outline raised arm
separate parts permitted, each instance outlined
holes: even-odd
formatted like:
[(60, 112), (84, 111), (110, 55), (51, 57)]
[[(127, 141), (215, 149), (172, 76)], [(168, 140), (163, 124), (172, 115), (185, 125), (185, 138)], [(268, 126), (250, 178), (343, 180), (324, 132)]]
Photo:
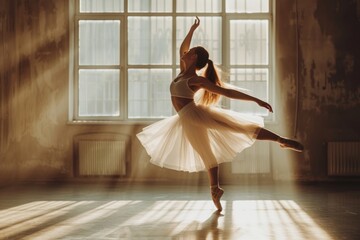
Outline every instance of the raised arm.
[(258, 104), (258, 105), (267, 109), (271, 112), (273, 112), (272, 108), (270, 104), (257, 98), (234, 89), (222, 87), (214, 84), (205, 78), (203, 77), (198, 77), (198, 81), (190, 82), (190, 85), (196, 85), (210, 92), (225, 96), (229, 98), (248, 101), (252, 101)]
[(188, 50), (189, 52), (190, 45), (192, 38), (193, 34), (196, 29), (200, 24), (200, 20), (197, 16), (194, 23), (191, 27), (189, 31), (183, 41), (180, 47), (179, 53), (180, 55), (180, 69), (182, 73), (185, 69), (185, 66), (183, 62), (182, 63), (181, 58)]

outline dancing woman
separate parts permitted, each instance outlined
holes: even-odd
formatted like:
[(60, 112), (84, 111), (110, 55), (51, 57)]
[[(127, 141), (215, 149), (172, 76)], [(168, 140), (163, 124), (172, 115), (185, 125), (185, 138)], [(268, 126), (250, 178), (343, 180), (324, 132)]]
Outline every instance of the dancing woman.
[[(218, 210), (222, 210), (220, 199), (225, 191), (219, 186), (219, 163), (233, 161), (237, 153), (250, 146), (257, 140), (267, 140), (278, 142), (281, 147), (301, 152), (304, 148), (300, 143), (294, 140), (282, 137), (264, 128), (263, 118), (259, 117), (246, 115), (214, 106), (221, 95), (229, 98), (254, 102), (272, 112), (271, 105), (257, 98), (225, 86), (219, 78), (213, 63), (209, 58), (207, 50), (200, 46), (189, 48), (194, 31), (200, 26), (200, 20), (196, 17), (195, 21), (182, 43), (180, 47), (180, 73), (171, 83), (170, 88), (172, 104), (178, 114), (159, 121), (145, 128), (137, 136), (151, 158), (151, 162), (159, 166), (180, 171), (196, 172), (206, 170), (208, 174), (212, 199)], [(194, 95), (200, 88), (204, 91), (199, 103), (194, 103)], [(198, 76), (196, 71), (207, 66), (203, 76)]]

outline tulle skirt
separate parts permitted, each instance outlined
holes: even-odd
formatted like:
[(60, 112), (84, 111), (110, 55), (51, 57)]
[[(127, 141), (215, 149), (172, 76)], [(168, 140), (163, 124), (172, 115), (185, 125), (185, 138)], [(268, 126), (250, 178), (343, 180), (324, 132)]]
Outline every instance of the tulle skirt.
[(215, 107), (209, 107), (190, 103), (184, 107), (175, 115), (159, 121), (144, 128), (137, 136), (151, 158), (150, 162), (158, 166), (180, 171), (196, 172), (207, 170), (221, 163), (232, 161), (238, 153), (251, 146), (255, 141), (260, 130), (264, 125), (262, 118), (257, 116), (251, 116)]

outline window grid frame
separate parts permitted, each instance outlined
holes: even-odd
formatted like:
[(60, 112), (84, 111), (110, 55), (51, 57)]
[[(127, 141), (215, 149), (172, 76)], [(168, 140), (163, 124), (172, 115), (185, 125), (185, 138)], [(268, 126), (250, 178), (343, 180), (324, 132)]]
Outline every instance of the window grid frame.
[[(126, 82), (121, 79), (125, 79), (123, 63), (126, 61), (122, 57), (126, 55), (120, 53), (124, 52), (123, 46), (124, 42), (124, 38), (122, 29), (124, 25), (124, 17), (117, 14), (105, 14), (107, 15), (96, 13), (87, 13), (79, 14), (80, 9), (79, 4), (79, 0), (76, 0), (76, 10), (74, 27), (75, 31), (74, 38), (74, 71), (73, 92), (74, 98), (73, 115), (75, 121), (105, 121), (110, 120), (115, 121), (124, 120), (124, 115), (122, 110), (123, 108), (122, 103), (126, 100), (123, 96), (124, 88), (124, 82)], [(120, 95), (119, 104), (119, 116), (80, 116), (79, 111), (79, 74), (80, 70), (107, 70), (109, 69), (114, 69), (119, 70), (119, 97)], [(119, 46), (119, 55), (120, 57), (118, 65), (79, 65), (79, 22), (82, 20), (116, 20), (120, 21), (119, 38), (120, 42)]]
[[(246, 13), (226, 12), (226, 0), (221, 0), (221, 12), (214, 13), (176, 12), (176, 4), (177, 0), (172, 0), (172, 12), (128, 12), (128, 0), (124, 0), (124, 11), (113, 13), (106, 12), (102, 13), (80, 13), (80, 0), (69, 0), (71, 4), (75, 4), (75, 9), (72, 10), (74, 17), (72, 41), (74, 60), (70, 61), (72, 65), (70, 69), (72, 76), (72, 92), (70, 97), (72, 114), (70, 113), (69, 120), (73, 122), (98, 122), (121, 123), (147, 123), (156, 121), (163, 118), (128, 118), (128, 69), (172, 69), (172, 78), (176, 78), (176, 73), (180, 66), (176, 60), (177, 56), (176, 35), (177, 17), (191, 17), (198, 16), (201, 20), (201, 17), (221, 17), (221, 30), (222, 34), (221, 55), (222, 63), (219, 67), (229, 72), (232, 68), (267, 68), (269, 72), (268, 89), (269, 103), (275, 106), (275, 97), (274, 66), (273, 62), (274, 56), (274, 39), (274, 27), (274, 6), (274, 0), (269, 0), (269, 13)], [(167, 16), (172, 18), (172, 63), (168, 65), (138, 64), (128, 64), (128, 46), (127, 42), (128, 34), (128, 18), (133, 16), (146, 17), (154, 16), (155, 17)], [(119, 116), (97, 116), (89, 117), (79, 116), (79, 95), (78, 91), (79, 81), (79, 69), (118, 69), (120, 73), (119, 76), (119, 108)], [(119, 65), (86, 65), (80, 66), (79, 61), (79, 20), (120, 20), (120, 32)], [(268, 38), (269, 38), (268, 49), (268, 65), (230, 65), (230, 43), (226, 41), (230, 38), (230, 21), (233, 20), (260, 20), (265, 19), (269, 21)], [(263, 117), (266, 122), (274, 122), (275, 118), (274, 114)], [(223, 106), (229, 107), (230, 100), (225, 98), (222, 102)], [(224, 81), (230, 80), (222, 76)], [(173, 108), (171, 113), (176, 114)]]
[[(268, 83), (267, 87), (268, 99), (261, 99), (267, 101), (272, 105), (274, 112), (275, 110), (275, 98), (274, 66), (273, 61), (274, 63), (274, 33), (273, 4), (273, 0), (269, 0), (269, 13), (245, 13), (241, 14), (237, 13), (228, 13), (225, 18), (226, 26), (226, 34), (222, 34), (228, 39), (230, 39), (230, 33), (231, 35), (230, 26), (230, 22), (233, 20), (268, 20), (268, 40), (269, 38), (268, 47), (268, 64), (247, 64), (249, 65), (241, 64), (230, 64), (230, 42), (227, 42), (222, 56), (225, 56), (226, 61), (224, 64), (225, 69), (227, 69), (229, 74), (232, 69), (268, 69)], [(263, 117), (266, 122), (275, 122), (275, 114), (269, 114)], [(223, 99), (221, 105), (229, 109), (230, 107), (230, 99)]]

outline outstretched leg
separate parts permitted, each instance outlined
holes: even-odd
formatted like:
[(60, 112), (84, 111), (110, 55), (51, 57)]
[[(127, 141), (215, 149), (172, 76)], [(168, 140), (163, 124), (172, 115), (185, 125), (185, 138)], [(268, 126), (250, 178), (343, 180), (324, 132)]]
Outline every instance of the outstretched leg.
[(219, 178), (218, 180), (219, 172), (219, 166), (211, 168), (208, 171), (211, 192), (212, 198), (213, 201), (218, 210), (221, 211), (222, 209), (220, 199), (222, 196), (224, 192), (223, 189), (220, 188), (219, 183)]
[(268, 140), (278, 142), (282, 148), (287, 148), (295, 151), (302, 152), (304, 149), (303, 145), (301, 143), (294, 140), (282, 137), (264, 128), (262, 128), (259, 132), (258, 136), (257, 137), (258, 140)]

